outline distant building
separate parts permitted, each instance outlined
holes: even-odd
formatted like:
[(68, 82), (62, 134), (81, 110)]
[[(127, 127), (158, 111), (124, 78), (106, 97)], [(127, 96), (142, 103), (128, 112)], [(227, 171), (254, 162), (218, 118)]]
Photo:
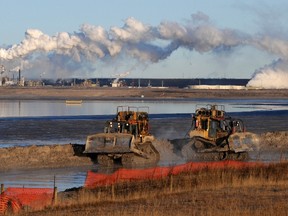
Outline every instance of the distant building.
[(80, 85), (87, 87), (91, 87), (92, 85), (92, 81), (90, 80), (84, 80), (84, 82)]
[(17, 84), (17, 82), (16, 82), (12, 79), (8, 78), (10, 77), (4, 76), (6, 77), (1, 77), (1, 81), (0, 82), (1, 86), (12, 86)]
[(239, 90), (246, 89), (246, 86), (234, 85), (189, 85), (188, 87), (191, 89), (234, 89)]
[(25, 86), (33, 87), (34, 86), (42, 86), (45, 84), (40, 80), (29, 80), (25, 82)]

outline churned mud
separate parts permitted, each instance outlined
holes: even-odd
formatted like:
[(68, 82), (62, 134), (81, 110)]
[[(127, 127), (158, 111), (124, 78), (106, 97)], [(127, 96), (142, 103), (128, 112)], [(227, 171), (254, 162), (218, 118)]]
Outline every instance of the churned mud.
[[(69, 167), (76, 166), (93, 165), (96, 161), (82, 153), (84, 150), (84, 145), (74, 144), (64, 144), (62, 145), (43, 145), (37, 146), (35, 145), (23, 147), (18, 147), (0, 148), (0, 170), (17, 169), (42, 168), (46, 168)], [(255, 146), (255, 152), (252, 153), (254, 156), (253, 160), (261, 159), (261, 155), (265, 154), (265, 158), (269, 157), (271, 161), (276, 160), (286, 159), (288, 140), (288, 131), (267, 132), (259, 135), (259, 146)], [(160, 154), (160, 163), (170, 165), (185, 162), (180, 153), (175, 152), (173, 145), (166, 139), (156, 139), (153, 143)], [(276, 153), (279, 156), (275, 158)]]

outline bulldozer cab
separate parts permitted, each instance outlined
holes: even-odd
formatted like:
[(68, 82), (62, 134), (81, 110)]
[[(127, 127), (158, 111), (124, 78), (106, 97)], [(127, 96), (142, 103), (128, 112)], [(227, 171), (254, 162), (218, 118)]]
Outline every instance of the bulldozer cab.
[(191, 137), (195, 136), (199, 136), (211, 141), (215, 142), (216, 146), (217, 145), (227, 138), (232, 134), (239, 132), (245, 132), (244, 123), (239, 119), (233, 119), (226, 115), (225, 109), (224, 105), (211, 105), (209, 104), (204, 107), (202, 105), (199, 109), (196, 105), (196, 110), (195, 114), (192, 118), (192, 127), (189, 136)]
[(209, 139), (216, 139), (219, 137), (227, 136), (228, 134), (228, 129), (225, 125), (225, 113), (224, 106), (222, 105), (206, 105), (206, 107), (203, 107), (197, 108), (192, 120), (192, 130), (198, 131), (198, 133), (202, 132), (202, 137)]
[(117, 108), (117, 112), (116, 116), (112, 120), (107, 122), (104, 131), (106, 133), (118, 133), (131, 134), (136, 138), (141, 138), (145, 136), (150, 135), (149, 130), (149, 121), (148, 114), (149, 108), (147, 107), (138, 107), (118, 106)]

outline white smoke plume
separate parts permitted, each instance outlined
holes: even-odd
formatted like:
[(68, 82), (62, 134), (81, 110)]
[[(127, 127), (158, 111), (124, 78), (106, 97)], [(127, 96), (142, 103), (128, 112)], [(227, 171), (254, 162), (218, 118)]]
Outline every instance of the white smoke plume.
[(251, 79), (246, 86), (254, 88), (275, 89), (288, 89), (288, 40), (281, 38), (277, 38), (269, 36), (262, 36), (252, 40), (251, 44), (258, 48), (266, 51), (280, 57), (279, 59), (273, 62), (269, 65), (267, 65), (260, 69), (256, 70)]
[(288, 62), (281, 59), (279, 59), (271, 64), (266, 66), (255, 72), (252, 78), (248, 83), (247, 86), (250, 87), (256, 88), (277, 89), (288, 89)]
[(183, 24), (172, 22), (164, 22), (156, 26), (151, 26), (143, 23), (133, 18), (128, 18), (123, 27), (113, 27), (108, 31), (100, 26), (95, 26), (87, 24), (82, 25), (79, 32), (69, 33), (63, 32), (50, 36), (37, 29), (27, 29), (24, 40), (20, 43), (7, 48), (0, 48), (0, 60), (10, 65), (10, 67), (16, 67), (20, 59), (25, 62), (25, 68), (32, 73), (36, 73), (37, 68), (39, 71), (39, 65), (45, 66), (48, 73), (56, 73), (56, 71), (68, 71), (72, 72), (80, 69), (95, 70), (96, 61), (101, 61), (110, 63), (118, 57), (129, 57), (145, 63), (150, 62), (154, 63), (167, 58), (176, 50), (181, 47), (203, 53), (208, 52), (218, 47), (231, 47), (241, 45), (246, 38), (237, 32), (229, 29), (219, 29), (209, 23), (209, 17), (201, 13), (193, 15), (190, 21), (183, 25)]
[[(183, 24), (175, 22), (163, 22), (156, 26), (145, 24), (133, 18), (128, 18), (123, 27), (113, 27), (107, 30), (100, 26), (96, 26), (88, 24), (83, 24), (78, 32), (71, 33), (63, 32), (50, 36), (37, 29), (28, 29), (21, 43), (5, 48), (0, 48), (0, 61), (8, 67), (13, 68), (19, 65), (20, 60), (26, 63), (22, 65), (24, 69), (32, 75), (43, 73), (42, 69), (53, 77), (60, 73), (69, 74), (72, 78), (74, 72), (81, 71), (82, 76), (84, 72), (88, 73), (95, 70), (97, 63), (106, 63), (110, 65), (118, 59), (128, 58), (145, 63), (156, 63), (167, 58), (176, 50), (181, 47), (182, 48), (201, 53), (212, 52), (220, 52), (231, 51), (234, 47), (245, 46), (251, 46), (273, 54), (285, 60), (288, 60), (288, 42), (284, 39), (275, 38), (271, 36), (252, 36), (233, 29), (225, 29), (219, 28), (212, 24), (208, 16), (200, 12), (192, 15), (190, 20)], [(284, 78), (287, 71), (282, 70)], [(264, 74), (271, 76), (272, 71)], [(252, 81), (250, 84), (255, 85)]]

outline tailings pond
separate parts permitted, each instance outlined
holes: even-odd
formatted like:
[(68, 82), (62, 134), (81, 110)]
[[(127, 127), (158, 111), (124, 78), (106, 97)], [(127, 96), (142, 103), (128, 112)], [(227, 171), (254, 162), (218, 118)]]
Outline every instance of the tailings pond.
[[(242, 119), (246, 125), (248, 131), (256, 133), (261, 133), (271, 131), (288, 131), (288, 99), (250, 100), (198, 99), (174, 99), (172, 100), (142, 100), (112, 101), (107, 100), (101, 101), (97, 100), (77, 101), (71, 104), (61, 100), (0, 100), (0, 148), (16, 146), (37, 145), (47, 145), (73, 143), (84, 144), (87, 135), (103, 131), (104, 125), (106, 121), (114, 117), (118, 106), (143, 107), (149, 112), (151, 132), (157, 139), (167, 139), (180, 138), (184, 137), (190, 128), (191, 124), (191, 114), (194, 113), (196, 108), (210, 104), (219, 104), (224, 105), (226, 111), (230, 116)], [(87, 171), (92, 170), (96, 172), (108, 173), (114, 170), (103, 169), (95, 165), (92, 166), (50, 169), (14, 170), (5, 171), (0, 172), (0, 183), (2, 183), (7, 187), (53, 187), (54, 182), (60, 191), (70, 188), (83, 186), (86, 178)]]

